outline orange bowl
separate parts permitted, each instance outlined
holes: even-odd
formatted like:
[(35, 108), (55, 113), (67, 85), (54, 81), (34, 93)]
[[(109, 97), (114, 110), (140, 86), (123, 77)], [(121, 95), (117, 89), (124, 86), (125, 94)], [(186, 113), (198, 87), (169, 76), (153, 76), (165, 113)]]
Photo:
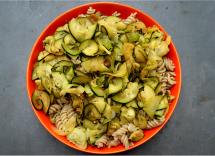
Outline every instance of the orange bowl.
[[(137, 12), (137, 18), (145, 23), (147, 27), (151, 27), (155, 25), (162, 31), (164, 32), (167, 38), (167, 34), (165, 31), (156, 21), (146, 14), (139, 10), (129, 6), (117, 3), (109, 2), (99, 2), (95, 3), (91, 3), (79, 6), (72, 9), (64, 13), (51, 22), (43, 31), (38, 38), (32, 49), (28, 62), (26, 74), (26, 79), (27, 91), (30, 102), (33, 109), (37, 117), (44, 127), (56, 138), (60, 141), (69, 146), (78, 150), (85, 152), (97, 154), (111, 154), (126, 151), (124, 146), (120, 145), (116, 147), (112, 147), (109, 149), (106, 147), (99, 149), (96, 147), (87, 146), (89, 147), (85, 150), (81, 149), (68, 141), (66, 137), (60, 136), (54, 133), (52, 129), (52, 125), (50, 121), (48, 116), (42, 111), (37, 111), (33, 106), (31, 100), (31, 96), (34, 91), (35, 82), (31, 80), (31, 77), (33, 69), (33, 63), (37, 61), (37, 56), (39, 52), (44, 50), (43, 47), (43, 41), (45, 37), (49, 35), (53, 35), (55, 31), (59, 26), (63, 26), (65, 23), (73, 18), (76, 18), (80, 14), (85, 14), (90, 6), (98, 11), (102, 12), (104, 14), (109, 16), (116, 11), (122, 14), (121, 15), (120, 18), (125, 19), (132, 13)], [(144, 130), (145, 137), (141, 140), (137, 142), (134, 142), (134, 146), (132, 146), (128, 149), (132, 149), (142, 144), (154, 136), (166, 123), (169, 119), (175, 108), (179, 97), (181, 86), (181, 68), (179, 58), (172, 40), (169, 46), (170, 50), (167, 56), (169, 58), (174, 62), (175, 66), (175, 71), (176, 75), (175, 80), (178, 83), (172, 87), (171, 90), (172, 95), (177, 97), (173, 100), (168, 113), (166, 117), (166, 120), (164, 124), (156, 128), (149, 130)]]

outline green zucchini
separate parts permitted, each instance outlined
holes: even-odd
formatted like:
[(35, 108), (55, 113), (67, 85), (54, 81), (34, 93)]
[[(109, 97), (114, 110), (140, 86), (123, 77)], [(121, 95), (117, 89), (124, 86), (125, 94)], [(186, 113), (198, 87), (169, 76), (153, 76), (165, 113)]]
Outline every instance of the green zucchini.
[(95, 54), (96, 52), (97, 54), (98, 49), (98, 45), (97, 44), (94, 40), (88, 39), (86, 40), (84, 40), (80, 45), (78, 51), (83, 53), (88, 56), (94, 56)]
[(143, 78), (142, 80), (147, 84), (153, 88), (155, 90), (159, 83), (159, 79), (156, 77), (150, 77), (148, 78)]
[(162, 117), (164, 113), (164, 109), (160, 110), (159, 110), (155, 112), (155, 116), (156, 115), (160, 117)]
[(33, 70), (32, 74), (31, 79), (34, 80), (38, 78), (37, 73), (37, 72), (39, 69), (39, 65), (37, 65)]
[(65, 51), (69, 54), (73, 56), (74, 56), (78, 55), (82, 52), (80, 51), (75, 47), (72, 45), (67, 45), (62, 43), (62, 46)]
[(100, 133), (102, 134), (99, 134), (95, 136), (91, 136), (90, 138), (91, 146), (95, 146), (96, 141), (101, 138), (104, 134), (105, 133)]
[(91, 103), (92, 102), (95, 106), (100, 113), (101, 114), (102, 114), (106, 107), (106, 103), (104, 98), (102, 97), (94, 97), (96, 98), (92, 99)]
[(68, 81), (71, 81), (75, 74), (74, 73), (73, 65), (69, 67), (68, 67), (65, 72), (65, 75)]
[(68, 34), (69, 33), (63, 30), (62, 31), (58, 31), (54, 33), (56, 34), (53, 36), (55, 40), (57, 40), (64, 37), (64, 36)]
[(42, 60), (51, 53), (47, 52), (47, 51), (42, 52), (44, 51), (40, 51), (39, 55), (38, 53), (37, 61), (41, 61)]
[(77, 43), (76, 42), (76, 41), (71, 34), (68, 34), (64, 36), (64, 42), (66, 45), (71, 44)]
[(68, 83), (69, 85), (69, 83), (64, 73), (56, 71), (52, 71), (53, 83), (53, 88), (57, 88), (56, 87), (61, 89), (65, 87)]
[(111, 79), (108, 90), (108, 95), (110, 95), (118, 92), (122, 89), (123, 85), (123, 79), (121, 78), (113, 78), (115, 79)]
[(112, 100), (119, 103), (125, 104), (130, 102), (135, 98), (136, 98), (137, 95), (139, 91), (138, 84), (137, 82), (131, 83), (133, 82), (129, 82), (126, 89), (122, 92), (121, 93), (117, 93), (117, 94), (111, 97)]
[(119, 41), (120, 40), (124, 43), (128, 43), (129, 42), (128, 37), (124, 34), (123, 34), (119, 37)]
[(72, 78), (71, 83), (76, 84), (84, 84), (89, 82), (93, 80), (92, 79), (91, 77), (81, 76), (76, 76)]
[(96, 107), (92, 104), (87, 104), (84, 108), (84, 117), (89, 119), (93, 121), (94, 121), (100, 118), (101, 116), (101, 115)]
[(49, 79), (46, 77), (41, 77), (41, 83), (43, 87), (44, 87), (47, 92), (51, 94), (52, 87), (52, 83), (50, 79), (49, 77)]
[(146, 83), (142, 84), (144, 85), (144, 91), (142, 91), (140, 92), (141, 96), (141, 100), (143, 103), (147, 102), (150, 98), (155, 97), (155, 93), (153, 88), (147, 84)]
[(129, 42), (133, 42), (138, 41), (138, 40), (140, 36), (139, 34), (135, 32), (130, 32), (132, 33), (126, 33), (126, 35), (128, 39)]
[(161, 83), (159, 84), (158, 84), (155, 90), (155, 94), (158, 95), (158, 94), (161, 90), (162, 86), (162, 83)]
[(103, 89), (98, 87), (94, 87), (89, 83), (91, 89), (94, 93), (96, 95), (100, 97), (104, 97), (104, 90)]
[(73, 36), (77, 41), (81, 42), (87, 39), (91, 39), (94, 35), (96, 31), (97, 27), (97, 24), (92, 25), (87, 27), (86, 25), (82, 24), (81, 25), (78, 21), (77, 23), (77, 20), (73, 18), (68, 24), (69, 28), (70, 31)]
[(38, 91), (34, 91), (32, 95), (32, 99), (31, 100), (33, 105), (36, 110), (42, 110), (43, 108), (43, 103), (41, 99), (40, 101), (38, 94), (39, 94)]
[(160, 110), (164, 109), (168, 107), (168, 99), (166, 95), (162, 98), (162, 99), (158, 106), (156, 110)]
[(91, 129), (95, 129), (94, 128), (96, 125), (94, 122), (86, 118), (83, 120), (83, 127)]

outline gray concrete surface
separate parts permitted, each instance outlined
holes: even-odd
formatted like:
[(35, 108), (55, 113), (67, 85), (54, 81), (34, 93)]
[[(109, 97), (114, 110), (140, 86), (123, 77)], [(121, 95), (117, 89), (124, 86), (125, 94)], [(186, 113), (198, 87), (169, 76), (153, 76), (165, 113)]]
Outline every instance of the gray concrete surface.
[[(170, 34), (178, 52), (182, 67), (182, 87), (180, 97), (176, 109), (168, 122), (161, 131), (150, 140), (137, 148), (120, 154), (215, 154), (215, 115), (214, 110), (215, 101), (214, 97), (215, 75), (215, 39), (214, 32), (215, 24), (214, 20), (215, 10), (215, 2), (192, 2), (148, 1), (121, 1), (119, 2), (136, 8), (143, 11), (153, 18)], [(0, 98), (0, 154), (87, 154), (71, 148), (56, 140), (40, 123), (31, 108), (27, 95), (25, 74), (28, 58), (32, 48), (37, 38), (42, 31), (51, 21), (64, 12), (76, 6), (90, 2), (91, 1), (42, 1), (38, 2), (32, 1), (19, 1), (5, 2), (1, 1), (0, 4)]]

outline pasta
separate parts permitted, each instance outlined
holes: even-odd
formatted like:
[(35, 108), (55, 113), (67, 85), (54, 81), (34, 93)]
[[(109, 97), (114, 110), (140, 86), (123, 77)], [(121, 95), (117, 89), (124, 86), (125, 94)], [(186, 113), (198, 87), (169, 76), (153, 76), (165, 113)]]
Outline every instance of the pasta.
[(158, 119), (154, 119), (147, 122), (147, 126), (146, 129), (150, 129), (155, 128), (163, 124), (165, 120), (165, 118), (163, 115), (162, 117), (158, 117)]
[[(35, 103), (34, 107), (49, 114), (50, 120), (57, 128), (59, 134), (66, 136), (69, 141), (81, 148), (86, 149), (88, 144), (102, 148), (106, 146), (109, 148), (122, 144), (126, 150), (133, 145), (133, 141), (140, 141), (144, 136), (143, 129), (151, 129), (162, 125), (169, 110), (170, 102), (175, 98), (170, 91), (171, 87), (176, 84), (174, 71), (175, 67), (174, 62), (165, 56), (169, 51), (168, 46), (171, 40), (170, 35), (165, 39), (164, 33), (156, 26), (146, 28), (146, 24), (136, 18), (137, 12), (133, 13), (125, 19), (120, 18), (121, 13), (115, 11), (111, 16), (107, 16), (98, 11), (90, 7), (85, 14), (77, 15), (84, 18), (74, 18), (66, 24), (58, 28), (54, 35), (46, 37), (43, 43), (45, 50), (38, 57), (34, 67), (36, 72), (34, 80), (37, 86), (31, 100)], [(158, 100), (162, 101), (157, 106)], [(47, 79), (48, 84), (44, 83)], [(43, 107), (42, 102), (46, 103)], [(49, 107), (46, 106), (49, 101)], [(48, 97), (50, 99), (45, 101)]]
[(117, 16), (117, 17), (121, 15), (121, 14), (116, 11), (111, 15), (113, 16)]
[(54, 114), (61, 109), (61, 106), (58, 104), (52, 104), (49, 109), (49, 114)]
[(123, 22), (128, 25), (129, 24), (133, 23), (137, 21), (136, 16), (137, 13), (135, 12), (136, 13), (131, 13), (131, 15), (127, 17), (128, 18), (123, 21)]
[(109, 139), (110, 138), (105, 135), (107, 134), (104, 134), (101, 138), (96, 141), (95, 146), (96, 144), (98, 148), (102, 148), (102, 147), (106, 146), (107, 142), (108, 144)]

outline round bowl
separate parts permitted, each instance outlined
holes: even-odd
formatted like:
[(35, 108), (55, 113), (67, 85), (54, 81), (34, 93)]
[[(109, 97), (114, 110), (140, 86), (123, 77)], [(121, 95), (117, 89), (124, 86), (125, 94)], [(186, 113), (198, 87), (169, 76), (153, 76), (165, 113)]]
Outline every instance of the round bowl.
[[(63, 26), (65, 23), (73, 18), (76, 18), (80, 14), (85, 14), (90, 6), (98, 11), (102, 12), (104, 14), (109, 16), (116, 11), (122, 14), (120, 17), (124, 19), (128, 17), (132, 13), (137, 12), (137, 18), (145, 23), (147, 27), (151, 27), (156, 24), (162, 32), (163, 31), (167, 38), (167, 34), (165, 31), (156, 21), (146, 14), (139, 10), (129, 6), (117, 3), (109, 2), (97, 2), (95, 3), (91, 3), (79, 6), (72, 9), (64, 13), (52, 21), (42, 32), (36, 41), (32, 49), (28, 62), (26, 74), (26, 79), (27, 91), (30, 102), (33, 109), (37, 117), (42, 124), (47, 130), (51, 134), (60, 141), (69, 146), (75, 149), (85, 152), (97, 154), (111, 154), (126, 151), (124, 146), (120, 145), (116, 147), (112, 147), (109, 149), (106, 147), (99, 149), (96, 147), (87, 146), (89, 147), (85, 150), (83, 150), (68, 141), (65, 136), (60, 136), (54, 133), (51, 128), (52, 124), (50, 123), (49, 118), (43, 111), (37, 111), (33, 106), (31, 100), (31, 96), (34, 90), (35, 84), (31, 79), (32, 72), (34, 67), (33, 68), (33, 63), (37, 61), (37, 56), (39, 52), (44, 50), (43, 47), (43, 41), (45, 37), (49, 35), (53, 35), (55, 31), (59, 26)], [(172, 95), (177, 97), (173, 100), (168, 113), (165, 120), (164, 124), (156, 128), (149, 130), (144, 130), (145, 137), (141, 140), (137, 142), (134, 142), (134, 146), (132, 146), (128, 149), (132, 149), (136, 147), (141, 145), (154, 136), (166, 123), (169, 119), (175, 108), (179, 97), (181, 86), (181, 68), (179, 58), (172, 40), (169, 46), (170, 50), (167, 56), (169, 58), (174, 62), (175, 66), (175, 71), (176, 75), (175, 80), (178, 83), (172, 87), (171, 90)]]

